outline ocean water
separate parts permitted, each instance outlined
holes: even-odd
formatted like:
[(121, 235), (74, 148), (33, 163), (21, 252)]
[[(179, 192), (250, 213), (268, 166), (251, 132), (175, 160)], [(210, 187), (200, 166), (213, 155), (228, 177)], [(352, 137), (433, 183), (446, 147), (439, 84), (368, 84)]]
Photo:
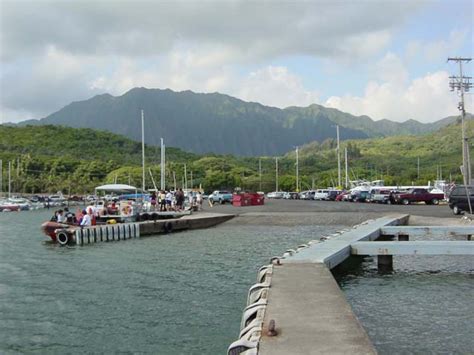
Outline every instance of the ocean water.
[[(40, 224), (49, 218), (51, 210), (14, 213), (0, 213), (0, 354), (31, 353), (63, 354), (78, 353), (225, 354), (228, 345), (236, 339), (248, 289), (256, 280), (256, 271), (272, 257), (322, 234), (334, 232), (341, 227), (313, 226), (285, 227), (228, 223), (206, 230), (198, 230), (95, 245), (63, 247), (49, 243), (39, 229)], [(358, 267), (336, 275), (350, 303), (380, 354), (474, 354), (474, 261), (472, 257), (444, 257), (394, 257), (395, 272), (385, 276), (377, 273), (375, 259), (368, 258)]]
[(272, 256), (281, 254), (287, 249), (317, 237), (329, 228), (315, 226), (283, 227), (225, 224), (210, 229), (183, 232), (124, 241), (82, 246), (62, 247), (49, 243), (40, 230), (40, 223), (50, 218), (51, 211), (31, 211), (16, 213), (0, 213), (0, 353), (46, 353), (50, 354), (79, 353), (142, 353), (165, 354), (225, 354), (228, 346), (237, 339), (240, 321), (249, 287), (256, 282), (256, 273), (259, 267), (268, 263)]
[[(474, 256), (447, 256), (393, 256), (394, 270), (391, 274), (378, 274), (377, 269), (376, 257), (366, 257), (359, 267), (335, 275), (356, 315), (380, 354), (474, 354)], [(427, 237), (410, 239), (415, 240), (440, 239)], [(448, 239), (466, 240), (459, 237), (452, 237)]]

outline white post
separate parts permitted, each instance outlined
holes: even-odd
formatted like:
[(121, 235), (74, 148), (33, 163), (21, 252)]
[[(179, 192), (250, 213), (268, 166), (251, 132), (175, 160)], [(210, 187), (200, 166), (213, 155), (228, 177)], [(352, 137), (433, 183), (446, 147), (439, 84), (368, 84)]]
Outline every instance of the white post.
[(259, 158), (259, 191), (262, 191), (262, 175), (261, 162), (261, 158)]
[(417, 161), (417, 178), (419, 181), (420, 177), (420, 159), (418, 156)]
[(194, 189), (193, 180), (193, 173), (191, 170), (190, 175), (191, 190), (192, 189)]
[(348, 188), (349, 184), (348, 166), (348, 157), (347, 146), (345, 149), (345, 187)]
[(166, 146), (167, 145), (163, 144), (163, 180), (164, 188), (166, 188)]
[(0, 197), (4, 196), (3, 195), (3, 162), (0, 158)]
[(298, 147), (296, 147), (296, 192), (299, 192), (299, 160)]
[(186, 164), (184, 164), (184, 187), (186, 191), (187, 189), (187, 175)]
[(142, 130), (142, 190), (143, 194), (145, 190), (145, 155), (144, 128), (144, 112), (145, 111), (141, 110)]
[(166, 170), (165, 163), (165, 148), (163, 138), (160, 138), (161, 143), (160, 148), (161, 155), (160, 166), (160, 186), (161, 190), (165, 190), (165, 168)]
[(276, 164), (276, 191), (277, 193), (279, 189), (278, 182), (278, 157), (275, 158)]
[(338, 187), (342, 186), (341, 185), (341, 170), (340, 151), (340, 144), (339, 129), (339, 125), (336, 126), (337, 132), (337, 152), (338, 170)]
[(176, 175), (176, 174), (174, 170), (172, 174), (173, 174), (174, 187), (174, 191), (177, 191)]
[(11, 161), (9, 161), (8, 168), (8, 197), (10, 200), (11, 196)]
[(157, 187), (152, 173), (150, 167), (149, 170), (148, 168), (149, 172), (153, 185), (155, 190), (157, 191)]

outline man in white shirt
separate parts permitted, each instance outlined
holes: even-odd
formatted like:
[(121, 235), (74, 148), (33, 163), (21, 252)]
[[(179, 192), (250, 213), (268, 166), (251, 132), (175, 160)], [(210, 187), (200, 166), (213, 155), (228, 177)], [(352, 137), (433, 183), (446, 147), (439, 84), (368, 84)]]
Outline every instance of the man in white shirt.
[(80, 226), (91, 226), (92, 222), (91, 217), (89, 213), (87, 213), (83, 215)]
[(56, 215), (57, 219), (57, 222), (60, 223), (65, 223), (66, 221), (66, 219), (63, 213), (63, 210), (59, 209), (61, 210), (58, 210)]

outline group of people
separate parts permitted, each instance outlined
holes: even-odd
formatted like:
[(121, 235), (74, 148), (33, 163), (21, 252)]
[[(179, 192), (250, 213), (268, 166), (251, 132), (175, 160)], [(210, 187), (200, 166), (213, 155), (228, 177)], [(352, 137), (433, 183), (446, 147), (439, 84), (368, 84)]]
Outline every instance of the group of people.
[[(181, 188), (175, 191), (170, 191), (162, 190), (157, 193), (153, 192), (150, 201), (152, 210), (155, 211), (165, 212), (166, 211), (180, 211), (184, 210), (186, 199), (186, 197), (184, 192)], [(195, 190), (188, 193), (188, 197), (187, 195), (189, 205), (191, 208), (202, 209), (202, 194), (199, 190)]]
[(56, 211), (51, 219), (53, 221), (55, 221), (59, 223), (64, 223), (73, 224), (77, 223), (77, 220), (75, 214), (69, 211), (68, 207), (65, 207), (64, 210), (60, 209)]
[(77, 215), (72, 212), (66, 206), (64, 209), (60, 209), (55, 212), (50, 221), (67, 224), (73, 225), (86, 226), (90, 226), (95, 224), (96, 214), (96, 210), (95, 212), (94, 206), (89, 206), (85, 209), (81, 211), (83, 212), (78, 212)]

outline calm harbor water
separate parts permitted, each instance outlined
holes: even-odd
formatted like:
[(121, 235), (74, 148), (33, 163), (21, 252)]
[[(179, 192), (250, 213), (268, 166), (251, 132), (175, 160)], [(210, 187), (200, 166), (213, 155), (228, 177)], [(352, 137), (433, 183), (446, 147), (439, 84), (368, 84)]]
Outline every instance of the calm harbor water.
[[(366, 257), (360, 268), (338, 274), (336, 276), (355, 313), (379, 352), (385, 354), (474, 354), (474, 258), (470, 256), (394, 256), (394, 272), (383, 276), (377, 272), (376, 258)], [(451, 240), (465, 240), (458, 237)], [(410, 240), (421, 240), (421, 238), (414, 238)], [(425, 237), (424, 240), (435, 239)]]
[[(224, 354), (229, 344), (236, 339), (248, 289), (255, 281), (257, 269), (275, 255), (280, 255), (287, 249), (341, 228), (312, 226), (286, 227), (225, 224), (211, 229), (185, 232), (114, 243), (106, 243), (81, 247), (61, 247), (45, 242), (38, 225), (50, 216), (51, 210), (0, 214), (0, 353), (119, 353), (190, 354)], [(472, 258), (438, 258), (424, 260), (409, 258), (395, 259), (396, 274), (381, 276), (375, 272), (375, 263), (369, 259), (355, 272), (345, 273), (338, 276), (350, 302), (380, 353), (472, 353), (474, 347), (472, 334), (473, 324), (474, 267)]]
[(324, 228), (304, 226), (296, 228), (226, 224), (210, 229), (185, 232), (114, 243), (104, 243), (81, 247), (61, 247), (44, 242), (45, 238), (39, 230), (40, 223), (50, 217), (51, 211), (33, 211), (16, 213), (0, 213), (0, 353), (29, 352), (52, 353), (119, 353), (190, 354), (225, 354), (229, 344), (236, 340), (248, 289), (255, 282), (257, 269), (268, 262), (270, 258), (320, 235)]

